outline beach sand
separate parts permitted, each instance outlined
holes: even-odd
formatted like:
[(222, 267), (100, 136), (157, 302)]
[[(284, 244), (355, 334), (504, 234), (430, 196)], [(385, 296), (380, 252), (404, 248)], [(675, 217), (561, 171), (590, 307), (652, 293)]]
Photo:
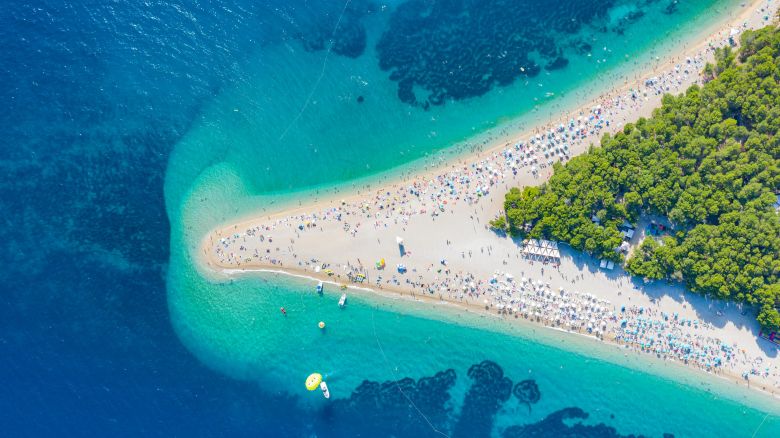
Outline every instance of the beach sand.
[[(580, 332), (658, 357), (679, 358), (678, 344), (689, 344), (686, 351), (706, 357), (687, 360), (690, 365), (715, 372), (773, 394), (780, 394), (780, 360), (776, 347), (757, 337), (758, 329), (751, 310), (746, 312), (734, 303), (713, 302), (687, 292), (679, 284), (641, 284), (618, 269), (611, 271), (600, 270), (597, 261), (562, 246), (559, 266), (523, 259), (519, 243), (491, 231), (486, 224), (502, 210), (505, 192), (512, 187), (540, 184), (552, 174), (551, 162), (581, 154), (605, 133), (620, 130), (624, 124), (651, 115), (665, 93), (679, 93), (700, 80), (700, 70), (712, 57), (712, 48), (726, 44), (732, 28), (757, 28), (767, 24), (763, 17), (776, 15), (777, 4), (763, 0), (745, 5), (738, 19), (662, 61), (654, 72), (557, 117), (554, 122), (508, 137), (495, 138), (477, 153), (441, 163), (414, 174), (405, 173), (380, 187), (357, 186), (354, 192), (319, 197), (316, 202), (222, 226), (205, 236), (198, 251), (201, 272), (215, 281), (256, 271), (278, 271), (349, 284), (348, 274), (365, 274), (364, 287), (421, 300), (453, 303), (471, 311), (498, 314), (507, 319), (523, 319), (562, 329)], [(641, 346), (652, 336), (674, 336), (675, 345), (655, 339), (653, 345)], [(625, 329), (633, 329), (642, 333), (633, 338)], [(396, 237), (403, 237), (404, 254), (400, 249)], [(374, 265), (382, 258), (386, 266), (381, 270)], [(397, 272), (399, 263), (408, 269), (404, 274)], [(721, 366), (710, 366), (714, 360), (722, 360)]]

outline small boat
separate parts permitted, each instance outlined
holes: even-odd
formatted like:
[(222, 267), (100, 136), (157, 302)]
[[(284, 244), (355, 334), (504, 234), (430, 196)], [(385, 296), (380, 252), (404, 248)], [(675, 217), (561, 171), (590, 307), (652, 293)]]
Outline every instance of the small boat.
[(319, 294), (322, 294), (323, 290), (323, 282), (321, 281), (317, 284), (316, 288), (316, 292)]
[(338, 303), (339, 305), (339, 307), (343, 308), (345, 305), (347, 297), (347, 294), (345, 293), (343, 294), (342, 294)]
[(330, 398), (330, 394), (326, 383), (325, 381), (322, 381), (319, 386), (322, 391), (325, 398), (328, 399)]

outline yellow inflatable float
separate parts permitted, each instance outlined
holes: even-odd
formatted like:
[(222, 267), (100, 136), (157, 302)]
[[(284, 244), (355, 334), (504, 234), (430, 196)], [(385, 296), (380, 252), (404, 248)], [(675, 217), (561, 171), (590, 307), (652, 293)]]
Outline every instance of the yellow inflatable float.
[(319, 386), (322, 381), (322, 375), (318, 373), (311, 373), (306, 380), (306, 386), (307, 390), (312, 391), (313, 391), (319, 388)]

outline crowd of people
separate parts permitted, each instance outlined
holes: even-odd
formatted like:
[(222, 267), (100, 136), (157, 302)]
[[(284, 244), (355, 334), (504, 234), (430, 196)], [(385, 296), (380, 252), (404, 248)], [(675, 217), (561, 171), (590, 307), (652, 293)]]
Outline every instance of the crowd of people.
[[(351, 260), (336, 267), (316, 258), (303, 259), (296, 250), (296, 241), (307, 234), (334, 230), (354, 239), (364, 229), (406, 228), (414, 216), (429, 216), (434, 222), (440, 214), (454, 213), (454, 205), (475, 206), (486, 199), (501, 200), (506, 188), (528, 178), (541, 178), (556, 161), (564, 161), (598, 140), (604, 132), (620, 128), (651, 96), (681, 92), (702, 72), (710, 45), (694, 56), (686, 58), (669, 70), (643, 81), (635, 88), (605, 95), (597, 104), (563, 121), (536, 131), (522, 140), (509, 143), (500, 149), (480, 154), (478, 160), (436, 165), (438, 172), (408, 178), (388, 187), (322, 207), (317, 212), (293, 214), (255, 223), (245, 229), (219, 232), (213, 236), (207, 254), (222, 267), (240, 268), (247, 265), (266, 265), (296, 268), (310, 272), (328, 270), (343, 281), (368, 282), (380, 288), (390, 288), (487, 308), (512, 317), (528, 319), (551, 326), (591, 335), (620, 344), (626, 348), (685, 363), (714, 372), (726, 369), (745, 378), (760, 376), (779, 388), (780, 374), (776, 368), (765, 365), (760, 357), (751, 357), (735, 344), (718, 338), (709, 323), (662, 312), (657, 308), (623, 304), (619, 306), (590, 293), (551, 288), (549, 283), (526, 278), (518, 279), (497, 271), (490, 277), (450, 269), (445, 258), (438, 263), (414, 267), (414, 259), (408, 250), (409, 268), (377, 267), (371, 261)], [(475, 211), (470, 221), (478, 222)]]

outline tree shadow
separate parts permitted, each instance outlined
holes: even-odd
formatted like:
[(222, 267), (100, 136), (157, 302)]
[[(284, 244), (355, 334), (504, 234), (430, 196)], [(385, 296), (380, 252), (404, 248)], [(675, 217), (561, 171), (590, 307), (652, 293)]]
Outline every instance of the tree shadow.
[(738, 330), (747, 330), (755, 337), (758, 348), (769, 357), (774, 358), (778, 356), (778, 348), (770, 342), (759, 337), (760, 327), (755, 318), (756, 309), (751, 306), (726, 300), (713, 299), (690, 291), (686, 288), (684, 283), (670, 280), (659, 280), (645, 281), (641, 278), (633, 276), (617, 265), (613, 270), (606, 270), (599, 267), (599, 260), (594, 257), (572, 248), (565, 244), (559, 244), (561, 255), (561, 263), (573, 264), (581, 273), (594, 276), (599, 274), (605, 276), (608, 281), (620, 284), (627, 281), (630, 292), (640, 294), (654, 303), (667, 297), (693, 310), (699, 322), (708, 324), (721, 329), (732, 323)]
[[(572, 288), (576, 290), (575, 281), (580, 281), (579, 276), (590, 276), (589, 281), (601, 281), (597, 277), (601, 277), (622, 294), (619, 299), (629, 301), (633, 294), (638, 294), (654, 303), (664, 299), (670, 299), (694, 312), (699, 323), (709, 324), (721, 330), (731, 323), (737, 330), (747, 331), (755, 338), (758, 349), (771, 359), (777, 357), (780, 353), (775, 345), (759, 336), (760, 327), (755, 318), (757, 311), (754, 307), (732, 301), (714, 299), (692, 292), (686, 288), (684, 283), (667, 280), (645, 281), (641, 278), (633, 276), (624, 270), (622, 266), (616, 264), (611, 271), (600, 267), (600, 260), (565, 243), (559, 242), (560, 263), (566, 272), (572, 265), (576, 274), (573, 278), (558, 271), (563, 280), (572, 284)], [(523, 260), (522, 276), (542, 278), (548, 277), (557, 270), (554, 264), (537, 261)], [(632, 245), (638, 244), (645, 235), (645, 230), (651, 219), (666, 226), (670, 225), (661, 218), (644, 218), (632, 239)], [(499, 230), (491, 230), (497, 237), (510, 240), (520, 253), (522, 249), (524, 238), (510, 235)], [(581, 292), (594, 292), (583, 285)]]

